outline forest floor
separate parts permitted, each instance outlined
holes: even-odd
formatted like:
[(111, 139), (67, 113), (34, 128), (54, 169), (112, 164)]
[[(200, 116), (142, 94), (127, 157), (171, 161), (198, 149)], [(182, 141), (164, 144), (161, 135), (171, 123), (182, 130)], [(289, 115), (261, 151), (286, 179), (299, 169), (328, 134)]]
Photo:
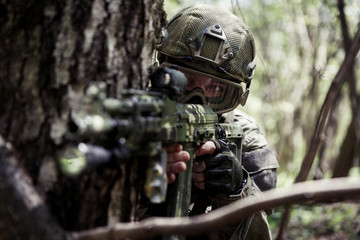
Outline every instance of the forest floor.
[[(338, 203), (306, 205), (293, 205), (292, 208), (291, 217), (288, 225), (286, 231), (285, 239), (298, 240), (347, 240), (360, 240), (360, 200), (356, 200)], [(283, 212), (283, 208), (275, 209), (275, 213), (268, 217), (271, 226), (274, 240), (276, 239)]]

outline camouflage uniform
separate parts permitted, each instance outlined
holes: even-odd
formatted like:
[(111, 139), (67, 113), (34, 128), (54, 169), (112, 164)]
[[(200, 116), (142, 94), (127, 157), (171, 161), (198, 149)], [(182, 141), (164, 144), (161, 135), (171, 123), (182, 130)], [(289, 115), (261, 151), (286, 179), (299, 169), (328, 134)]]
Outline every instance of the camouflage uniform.
[[(276, 169), (278, 165), (277, 159), (268, 146), (266, 140), (253, 118), (235, 108), (239, 105), (245, 105), (249, 92), (250, 84), (253, 78), (256, 64), (255, 57), (255, 43), (253, 37), (248, 28), (238, 17), (229, 12), (210, 6), (201, 4), (183, 9), (171, 19), (167, 28), (164, 32), (164, 38), (157, 49), (160, 66), (174, 67), (183, 72), (189, 80), (183, 98), (178, 102), (201, 104), (209, 106), (220, 116), (220, 122), (238, 124), (243, 128), (244, 138), (242, 160), (244, 180), (242, 184), (235, 184), (240, 187), (235, 191), (237, 195), (227, 195), (222, 191), (203, 191), (193, 188), (192, 200), (193, 204), (190, 215), (200, 214), (206, 212), (210, 204), (213, 210), (245, 197), (258, 197), (264, 191), (276, 187)], [(272, 239), (265, 211), (261, 211), (248, 216), (236, 227), (226, 229), (220, 233), (219, 239)], [(212, 93), (205, 87), (215, 86), (224, 91), (220, 94)], [(237, 175), (231, 180), (236, 179), (232, 183), (238, 183), (236, 176), (241, 175), (241, 166), (236, 167)], [(197, 82), (196, 86), (192, 86), (192, 82)], [(195, 239), (202, 239), (198, 235)], [(209, 236), (203, 236), (206, 240)]]
[[(244, 169), (244, 176), (247, 180), (240, 194), (227, 196), (223, 194), (217, 194), (212, 197), (194, 197), (195, 202), (192, 211), (192, 215), (203, 213), (207, 205), (211, 205), (211, 209), (219, 208), (240, 199), (247, 197), (260, 197), (261, 191), (265, 191), (276, 187), (276, 170), (279, 166), (275, 154), (269, 147), (264, 136), (261, 132), (257, 124), (253, 118), (243, 112), (238, 110), (233, 111), (222, 115), (219, 122), (238, 124), (242, 127), (245, 136), (243, 146), (242, 162)], [(272, 239), (269, 225), (267, 219), (267, 214), (271, 214), (271, 210), (265, 210), (254, 213), (246, 218), (236, 226), (227, 228), (221, 231), (217, 237), (220, 239)], [(195, 237), (194, 239), (207, 239), (209, 236)]]
[[(240, 110), (235, 110), (229, 113), (224, 114), (222, 120), (228, 123), (240, 124), (244, 132), (244, 138), (242, 159), (242, 163), (250, 178), (252, 187), (248, 189), (244, 188), (243, 192), (247, 190), (247, 193), (242, 193), (241, 198), (251, 195), (253, 197), (258, 197), (261, 195), (261, 191), (265, 191), (276, 187), (276, 182), (277, 178), (276, 173), (276, 169), (279, 167), (277, 159), (273, 151), (269, 147), (265, 138), (254, 119)], [(271, 239), (271, 234), (267, 219), (267, 215), (264, 210), (253, 214), (245, 219), (243, 223), (236, 230), (231, 239)], [(225, 201), (217, 200), (215, 204), (219, 207), (229, 203)], [(230, 196), (228, 200), (233, 201), (233, 197), (237, 200), (240, 197)], [(271, 210), (266, 212), (271, 214)]]
[(243, 148), (242, 163), (244, 167), (258, 187), (261, 191), (265, 191), (276, 187), (276, 170), (279, 166), (275, 155), (271, 149), (270, 149), (264, 136), (261, 132), (257, 124), (253, 118), (245, 113), (239, 110), (235, 110), (233, 111), (222, 115), (220, 122), (238, 124), (243, 128), (245, 139), (244, 137)]

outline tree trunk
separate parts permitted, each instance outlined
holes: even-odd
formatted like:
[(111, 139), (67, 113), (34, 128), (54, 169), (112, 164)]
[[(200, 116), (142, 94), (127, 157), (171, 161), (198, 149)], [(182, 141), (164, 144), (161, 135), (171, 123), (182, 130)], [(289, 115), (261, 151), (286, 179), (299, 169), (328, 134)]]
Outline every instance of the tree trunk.
[(348, 128), (347, 133), (342, 144), (340, 149), (340, 153), (337, 157), (334, 166), (334, 168), (332, 176), (334, 178), (340, 177), (344, 177), (348, 176), (350, 170), (354, 162), (354, 156), (356, 156), (357, 149), (356, 148), (356, 139), (354, 127), (354, 123), (352, 122)]
[[(162, 0), (112, 0), (106, 1), (100, 0), (34, 1), (18, 1), (1, 1), (0, 6), (0, 134), (4, 140), (1, 146), (9, 146), (6, 142), (11, 143), (13, 157), (30, 177), (30, 182), (35, 187), (34, 194), (39, 194), (44, 200), (56, 222), (65, 230), (79, 230), (107, 224), (118, 221), (127, 221), (134, 220), (134, 203), (137, 199), (136, 172), (139, 164), (133, 161), (113, 169), (102, 167), (88, 172), (77, 178), (66, 177), (58, 170), (56, 154), (66, 142), (65, 135), (70, 114), (84, 111), (84, 89), (90, 81), (104, 81), (107, 85), (108, 94), (115, 96), (121, 88), (144, 88), (147, 78), (154, 44), (159, 43), (161, 28), (165, 22), (165, 14), (162, 7)], [(0, 211), (0, 232), (3, 223), (17, 215), (5, 211)], [(5, 191), (0, 191), (0, 202), (12, 204)], [(0, 161), (6, 159), (1, 150)], [(15, 234), (14, 229), (8, 229), (8, 233)], [(123, 187), (135, 183), (134, 188)], [(33, 228), (29, 225), (27, 231), (31, 232)], [(16, 211), (15, 206), (8, 206)]]
[[(347, 133), (344, 139), (341, 147), (340, 152), (336, 159), (332, 177), (342, 177), (347, 176), (350, 170), (353, 165), (354, 161), (359, 153), (360, 139), (360, 113), (359, 109), (360, 97), (357, 91), (357, 77), (355, 73), (354, 65), (348, 73), (346, 77), (347, 82), (349, 86), (349, 94), (352, 111), (352, 119), (349, 125)], [(339, 18), (341, 26), (341, 30), (343, 38), (343, 45), (346, 55), (350, 55), (350, 48), (353, 41), (350, 36), (348, 29), (348, 25), (346, 19), (344, 11), (345, 5), (343, 0), (338, 0), (337, 4), (339, 11)]]

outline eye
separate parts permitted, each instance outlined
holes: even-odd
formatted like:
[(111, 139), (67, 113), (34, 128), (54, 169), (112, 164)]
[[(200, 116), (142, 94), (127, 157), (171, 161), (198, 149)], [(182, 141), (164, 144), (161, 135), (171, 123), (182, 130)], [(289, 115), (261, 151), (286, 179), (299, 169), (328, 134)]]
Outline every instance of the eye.
[(211, 84), (206, 87), (206, 95), (209, 97), (215, 97), (219, 96), (223, 94), (225, 89), (221, 84)]

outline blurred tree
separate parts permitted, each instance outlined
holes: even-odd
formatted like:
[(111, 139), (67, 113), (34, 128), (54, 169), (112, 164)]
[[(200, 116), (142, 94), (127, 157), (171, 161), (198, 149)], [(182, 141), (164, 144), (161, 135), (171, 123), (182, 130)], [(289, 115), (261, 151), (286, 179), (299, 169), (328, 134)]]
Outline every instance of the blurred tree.
[[(90, 172), (78, 179), (67, 179), (57, 171), (54, 151), (66, 143), (63, 138), (70, 113), (83, 110), (83, 90), (89, 81), (102, 80), (107, 83), (109, 95), (116, 95), (119, 89), (129, 87), (142, 88), (145, 84), (153, 44), (164, 21), (161, 0), (141, 1), (120, 0), (116, 1), (89, 0), (85, 1), (17, 1), (1, 1), (0, 7), (0, 133), (2, 137), (0, 157), (0, 202), (9, 204), (0, 206), (0, 239), (37, 239), (43, 232), (33, 235), (30, 225), (21, 231), (15, 227), (24, 224), (21, 213), (26, 207), (20, 208), (16, 199), (49, 206), (50, 211), (60, 225), (67, 230), (77, 230), (134, 219), (134, 201), (137, 201), (136, 187), (122, 188), (135, 183), (134, 174), (139, 166), (132, 162), (118, 171), (102, 168)], [(255, 79), (252, 85), (251, 96), (245, 110), (261, 121), (269, 142), (275, 149), (279, 156), (281, 166), (279, 178), (281, 184), (288, 183), (283, 180), (295, 177), (315, 127), (315, 121), (328, 88), (346, 53), (346, 48), (360, 26), (360, 7), (357, 0), (345, 0), (342, 12), (332, 2), (324, 0), (306, 1), (239, 0), (235, 1), (198, 1), (230, 8), (241, 16), (250, 27), (257, 40), (258, 64)], [(356, 155), (355, 139), (359, 139), (355, 97), (358, 93), (355, 77), (350, 85), (351, 95), (343, 91), (339, 97), (331, 116), (319, 156), (320, 178), (334, 168), (345, 167), (339, 176), (347, 174)], [(18, 198), (7, 191), (16, 183), (23, 182), (28, 198)], [(176, 0), (172, 6), (183, 7), (191, 2)], [(341, 27), (339, 18), (348, 20), (347, 27)], [(358, 77), (360, 70), (357, 62), (353, 74)], [(25, 172), (29, 178), (16, 178)], [(44, 200), (36, 198), (36, 191)], [(338, 47), (344, 43), (345, 51)], [(40, 209), (30, 209), (33, 214)]]
[[(228, 8), (245, 21), (256, 38), (257, 56), (257, 66), (249, 100), (244, 110), (256, 118), (265, 131), (269, 143), (277, 152), (281, 167), (280, 171), (287, 178), (294, 179), (314, 132), (317, 116), (331, 82), (344, 59), (345, 53), (339, 46), (343, 45), (344, 34), (340, 22), (340, 12), (337, 6), (327, 0), (303, 1), (293, 0), (289, 1), (247, 0), (231, 0), (227, 1), (207, 1), (206, 3)], [(349, 104), (349, 100), (354, 98), (343, 89), (339, 94), (331, 113), (319, 152), (314, 177), (330, 176), (337, 157), (343, 154), (340, 148), (344, 139), (350, 125), (353, 107)], [(348, 36), (355, 36), (360, 24), (360, 6), (357, 1), (348, 0), (344, 2), (342, 19), (347, 19)], [(181, 8), (190, 4), (203, 3), (203, 1), (165, 0), (165, 10), (171, 16)], [(354, 75), (358, 75), (360, 71), (356, 62)], [(349, 90), (356, 91), (358, 87), (349, 87)], [(280, 174), (280, 185), (283, 182)], [(357, 155), (351, 155), (356, 159)], [(350, 46), (348, 41), (345, 45)]]
[[(1, 168), (0, 202), (10, 204), (0, 206), (0, 231), (1, 239), (40, 239), (41, 234), (21, 217), (26, 215), (18, 200), (23, 199), (22, 206), (27, 206), (27, 199), (38, 199), (37, 193), (41, 195), (53, 216), (63, 229), (67, 230), (84, 229), (120, 221), (134, 220), (137, 185), (134, 176), (138, 167), (136, 162), (125, 163), (120, 171), (107, 168), (101, 168), (87, 173), (76, 179), (65, 178), (58, 170), (55, 152), (66, 143), (64, 136), (70, 114), (84, 110), (83, 88), (91, 81), (103, 81), (107, 83), (109, 95), (115, 95), (120, 88), (143, 88), (147, 78), (154, 43), (158, 41), (161, 27), (164, 23), (164, 14), (161, 0), (141, 1), (122, 0), (114, 1), (93, 0), (83, 1), (1, 1), (0, 6), (0, 133), (2, 137), (0, 159), (2, 166), (9, 166), (5, 161), (15, 162), (12, 168)], [(6, 181), (12, 172), (19, 174), (26, 174), (30, 181)], [(13, 191), (22, 182), (32, 191)], [(34, 225), (46, 225), (48, 222), (37, 222), (32, 219)], [(20, 198), (17, 194), (31, 194), (26, 198)], [(17, 226), (24, 226), (22, 231), (17, 231)], [(28, 209), (30, 215), (37, 209)]]
[[(278, 172), (278, 186), (291, 185), (295, 179), (315, 131), (316, 121), (329, 88), (347, 53), (353, 39), (357, 34), (360, 28), (360, 5), (358, 0), (349, 0), (334, 2), (325, 0), (305, 1), (293, 0), (288, 1), (280, 0), (230, 0), (221, 2), (221, 7), (227, 7), (245, 21), (256, 39), (257, 57), (257, 67), (248, 102), (243, 110), (255, 117), (265, 132), (268, 141), (277, 153), (280, 161), (280, 168)], [(360, 72), (359, 61), (354, 61), (352, 81), (348, 80), (337, 96), (326, 124), (326, 131), (320, 136), (321, 144), (310, 173), (310, 178), (320, 178), (345, 176), (351, 173), (360, 176), (359, 165), (359, 141), (355, 141), (358, 135), (355, 123), (360, 121), (358, 116), (359, 102), (358, 97), (360, 89), (356, 84)], [(186, 5), (186, 1), (177, 1), (182, 8)], [(193, 4), (203, 2), (194, 0)]]
[[(262, 121), (263, 126), (269, 142), (275, 149), (278, 154), (281, 166), (280, 173), (284, 173), (287, 178), (294, 177), (305, 154), (306, 145), (309, 145), (315, 126), (317, 116), (331, 82), (344, 58), (344, 51), (338, 48), (343, 44), (342, 30), (339, 23), (339, 11), (336, 6), (325, 1), (258, 1), (236, 1), (233, 10), (245, 20), (254, 34), (257, 41), (258, 64), (252, 87), (252, 93), (245, 110)], [(319, 177), (331, 174), (336, 156), (340, 154), (341, 143), (345, 136), (351, 117), (351, 107), (348, 100), (354, 98), (342, 90), (335, 103), (329, 120), (321, 149), (318, 156)], [(355, 36), (359, 24), (360, 8), (356, 1), (345, 1), (344, 10), (344, 16), (349, 20), (349, 34)], [(356, 159), (356, 154), (351, 157)], [(280, 184), (284, 184), (284, 182), (280, 180)]]
[[(357, 77), (355, 73), (354, 65), (349, 72), (347, 76), (347, 82), (349, 86), (349, 92), (350, 100), (352, 111), (352, 119), (349, 125), (347, 133), (342, 144), (341, 149), (338, 156), (337, 156), (332, 177), (340, 177), (347, 176), (352, 165), (356, 158), (359, 153), (360, 139), (360, 110), (358, 109), (360, 105), (360, 96), (357, 92)], [(344, 11), (344, 0), (338, 0), (339, 18), (343, 40), (343, 47), (347, 56), (350, 54), (350, 48), (353, 42), (350, 35), (347, 20)]]

